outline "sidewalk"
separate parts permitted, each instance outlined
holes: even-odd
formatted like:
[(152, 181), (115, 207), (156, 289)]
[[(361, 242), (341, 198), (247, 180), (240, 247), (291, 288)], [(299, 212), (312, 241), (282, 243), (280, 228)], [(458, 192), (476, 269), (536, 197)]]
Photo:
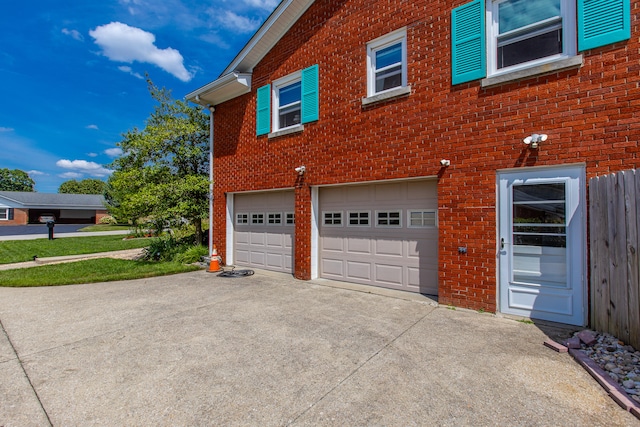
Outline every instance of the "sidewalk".
[(129, 259), (135, 259), (141, 256), (144, 249), (142, 248), (96, 253), (62, 256), (37, 258), (33, 261), (7, 264), (0, 264), (0, 271), (41, 266), (47, 264), (57, 264), (73, 262), (89, 259), (102, 258)]

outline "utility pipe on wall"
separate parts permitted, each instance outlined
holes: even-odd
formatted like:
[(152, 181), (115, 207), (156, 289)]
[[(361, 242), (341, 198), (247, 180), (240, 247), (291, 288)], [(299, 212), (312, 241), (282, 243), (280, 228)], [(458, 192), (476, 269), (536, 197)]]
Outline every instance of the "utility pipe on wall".
[(209, 140), (210, 146), (209, 153), (210, 171), (209, 194), (209, 245), (208, 252), (210, 256), (213, 252), (213, 205), (214, 199), (213, 186), (214, 174), (213, 176), (214, 158), (214, 117), (215, 107), (211, 105), (209, 106), (210, 116), (210, 133)]

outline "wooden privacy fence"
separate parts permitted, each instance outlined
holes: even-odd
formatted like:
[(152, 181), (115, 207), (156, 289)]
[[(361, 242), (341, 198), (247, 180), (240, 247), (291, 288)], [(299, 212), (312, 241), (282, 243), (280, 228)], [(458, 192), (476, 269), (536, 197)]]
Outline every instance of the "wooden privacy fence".
[(640, 171), (628, 170), (614, 174), (592, 178), (589, 183), (589, 203), (591, 286), (591, 326), (601, 332), (607, 332), (632, 345), (635, 349), (640, 349), (640, 276), (638, 254), (640, 223)]

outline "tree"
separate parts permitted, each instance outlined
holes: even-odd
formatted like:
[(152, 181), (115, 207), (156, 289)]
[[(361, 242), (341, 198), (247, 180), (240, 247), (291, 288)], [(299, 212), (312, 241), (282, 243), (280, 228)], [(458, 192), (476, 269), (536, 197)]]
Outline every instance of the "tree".
[(143, 219), (150, 219), (160, 224), (168, 220), (178, 221), (184, 218), (195, 226), (197, 243), (203, 242), (202, 221), (208, 215), (209, 180), (208, 137), (209, 133), (208, 116), (203, 110), (184, 101), (172, 99), (170, 90), (157, 88), (147, 77), (148, 90), (157, 104), (147, 121), (144, 129), (135, 128), (123, 134), (123, 140), (117, 144), (124, 153), (109, 166), (115, 170), (108, 180), (108, 186), (105, 195), (110, 213), (120, 220), (128, 220), (136, 224)]
[(0, 170), (0, 191), (11, 191), (34, 192), (35, 183), (26, 172), (17, 169), (11, 170), (5, 168)]
[(106, 183), (101, 180), (93, 178), (88, 178), (80, 181), (74, 180), (76, 179), (63, 182), (58, 189), (58, 193), (73, 194), (89, 194), (93, 195), (98, 194), (104, 194), (106, 187)]

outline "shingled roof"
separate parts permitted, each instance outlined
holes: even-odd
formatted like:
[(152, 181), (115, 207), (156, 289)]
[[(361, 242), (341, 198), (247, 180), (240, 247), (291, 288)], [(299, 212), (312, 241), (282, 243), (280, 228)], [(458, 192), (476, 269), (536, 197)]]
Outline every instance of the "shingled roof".
[(76, 210), (82, 210), (105, 209), (105, 198), (101, 195), (64, 194), (50, 193), (22, 192), (0, 191), (0, 200), (4, 199), (20, 205), (26, 208), (38, 208), (45, 209), (50, 208)]

